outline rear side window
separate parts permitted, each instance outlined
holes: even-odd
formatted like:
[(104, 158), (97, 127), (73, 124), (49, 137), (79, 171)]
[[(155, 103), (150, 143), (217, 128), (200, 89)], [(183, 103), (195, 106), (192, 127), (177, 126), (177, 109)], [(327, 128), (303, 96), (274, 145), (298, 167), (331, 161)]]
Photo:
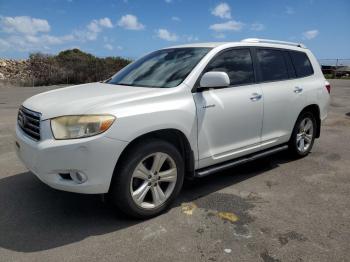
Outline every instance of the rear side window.
[(284, 58), (284, 54), (283, 51), (271, 49), (257, 49), (257, 57), (261, 72), (262, 76), (261, 76), (263, 81), (273, 81), (284, 80), (289, 78), (287, 66)]
[(224, 52), (220, 54), (211, 61), (208, 65), (206, 72), (213, 71), (226, 72), (230, 79), (230, 85), (240, 85), (254, 83), (255, 79), (253, 65), (251, 55), (249, 49), (233, 49)]
[(303, 77), (311, 75), (314, 73), (311, 63), (307, 56), (304, 52), (292, 51), (289, 52), (294, 66), (297, 76), (298, 77)]

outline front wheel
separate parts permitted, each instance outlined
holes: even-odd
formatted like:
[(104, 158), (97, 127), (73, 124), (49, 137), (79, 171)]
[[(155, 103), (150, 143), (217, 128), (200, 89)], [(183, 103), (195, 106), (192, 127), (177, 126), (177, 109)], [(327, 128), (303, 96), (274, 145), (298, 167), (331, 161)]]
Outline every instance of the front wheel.
[(291, 138), (289, 142), (289, 149), (292, 154), (297, 157), (302, 157), (307, 155), (311, 150), (315, 139), (316, 133), (316, 120), (313, 114), (309, 112), (305, 112), (300, 115), (295, 125)]
[(159, 214), (164, 211), (168, 207), (178, 194), (182, 187), (184, 176), (184, 163), (181, 155), (173, 145), (165, 141), (153, 139), (133, 146), (127, 152), (127, 156), (123, 159), (121, 164), (116, 171), (111, 187), (111, 194), (112, 201), (120, 210), (129, 215), (138, 218), (148, 218)]

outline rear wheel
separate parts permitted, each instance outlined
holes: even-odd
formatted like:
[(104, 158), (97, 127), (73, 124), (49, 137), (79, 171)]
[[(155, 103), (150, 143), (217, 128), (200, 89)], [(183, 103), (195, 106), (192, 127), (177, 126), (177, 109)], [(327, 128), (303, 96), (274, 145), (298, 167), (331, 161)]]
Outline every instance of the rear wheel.
[(145, 218), (154, 216), (164, 211), (168, 207), (178, 194), (182, 187), (184, 176), (184, 164), (181, 155), (173, 145), (165, 141), (152, 139), (140, 144), (132, 146), (128, 151), (128, 156), (121, 161), (123, 161), (116, 171), (114, 180), (111, 186), (111, 194), (112, 202), (122, 211), (127, 214), (137, 218)]
[(309, 112), (305, 112), (300, 115), (295, 125), (291, 138), (289, 142), (289, 149), (292, 154), (297, 157), (302, 157), (307, 155), (311, 150), (315, 139), (317, 126), (316, 120), (314, 115)]

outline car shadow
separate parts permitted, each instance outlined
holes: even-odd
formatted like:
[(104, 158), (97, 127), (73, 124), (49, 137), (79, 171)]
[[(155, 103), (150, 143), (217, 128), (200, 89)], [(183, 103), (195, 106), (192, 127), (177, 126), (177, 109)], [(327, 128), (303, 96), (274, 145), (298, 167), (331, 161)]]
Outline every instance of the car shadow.
[[(110, 206), (102, 202), (100, 195), (84, 195), (65, 192), (52, 189), (39, 181), (31, 172), (26, 172), (0, 179), (0, 247), (21, 252), (32, 252), (51, 249), (80, 241), (86, 237), (105, 234), (127, 228), (139, 223), (149, 223), (144, 221), (130, 219), (117, 212)], [(211, 176), (186, 182), (180, 195), (172, 208), (180, 205), (184, 202), (189, 202), (245, 180), (277, 167), (281, 164), (290, 160), (284, 153), (252, 162)]]

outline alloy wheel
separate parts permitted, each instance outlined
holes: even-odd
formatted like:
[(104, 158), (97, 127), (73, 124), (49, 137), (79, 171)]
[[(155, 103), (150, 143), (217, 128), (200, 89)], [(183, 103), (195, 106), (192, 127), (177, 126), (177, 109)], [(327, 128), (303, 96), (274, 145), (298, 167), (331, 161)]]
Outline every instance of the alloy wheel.
[(157, 152), (152, 154), (151, 154), (142, 159), (136, 167), (131, 177), (130, 192), (134, 203), (138, 206), (145, 209), (151, 209), (156, 208), (163, 204), (171, 195), (175, 187), (177, 179), (177, 168), (175, 162), (168, 154), (161, 152)]
[(314, 128), (312, 119), (308, 118), (304, 118), (300, 123), (298, 131), (296, 138), (296, 142), (298, 150), (302, 153), (306, 152), (310, 147), (312, 143), (314, 134)]

